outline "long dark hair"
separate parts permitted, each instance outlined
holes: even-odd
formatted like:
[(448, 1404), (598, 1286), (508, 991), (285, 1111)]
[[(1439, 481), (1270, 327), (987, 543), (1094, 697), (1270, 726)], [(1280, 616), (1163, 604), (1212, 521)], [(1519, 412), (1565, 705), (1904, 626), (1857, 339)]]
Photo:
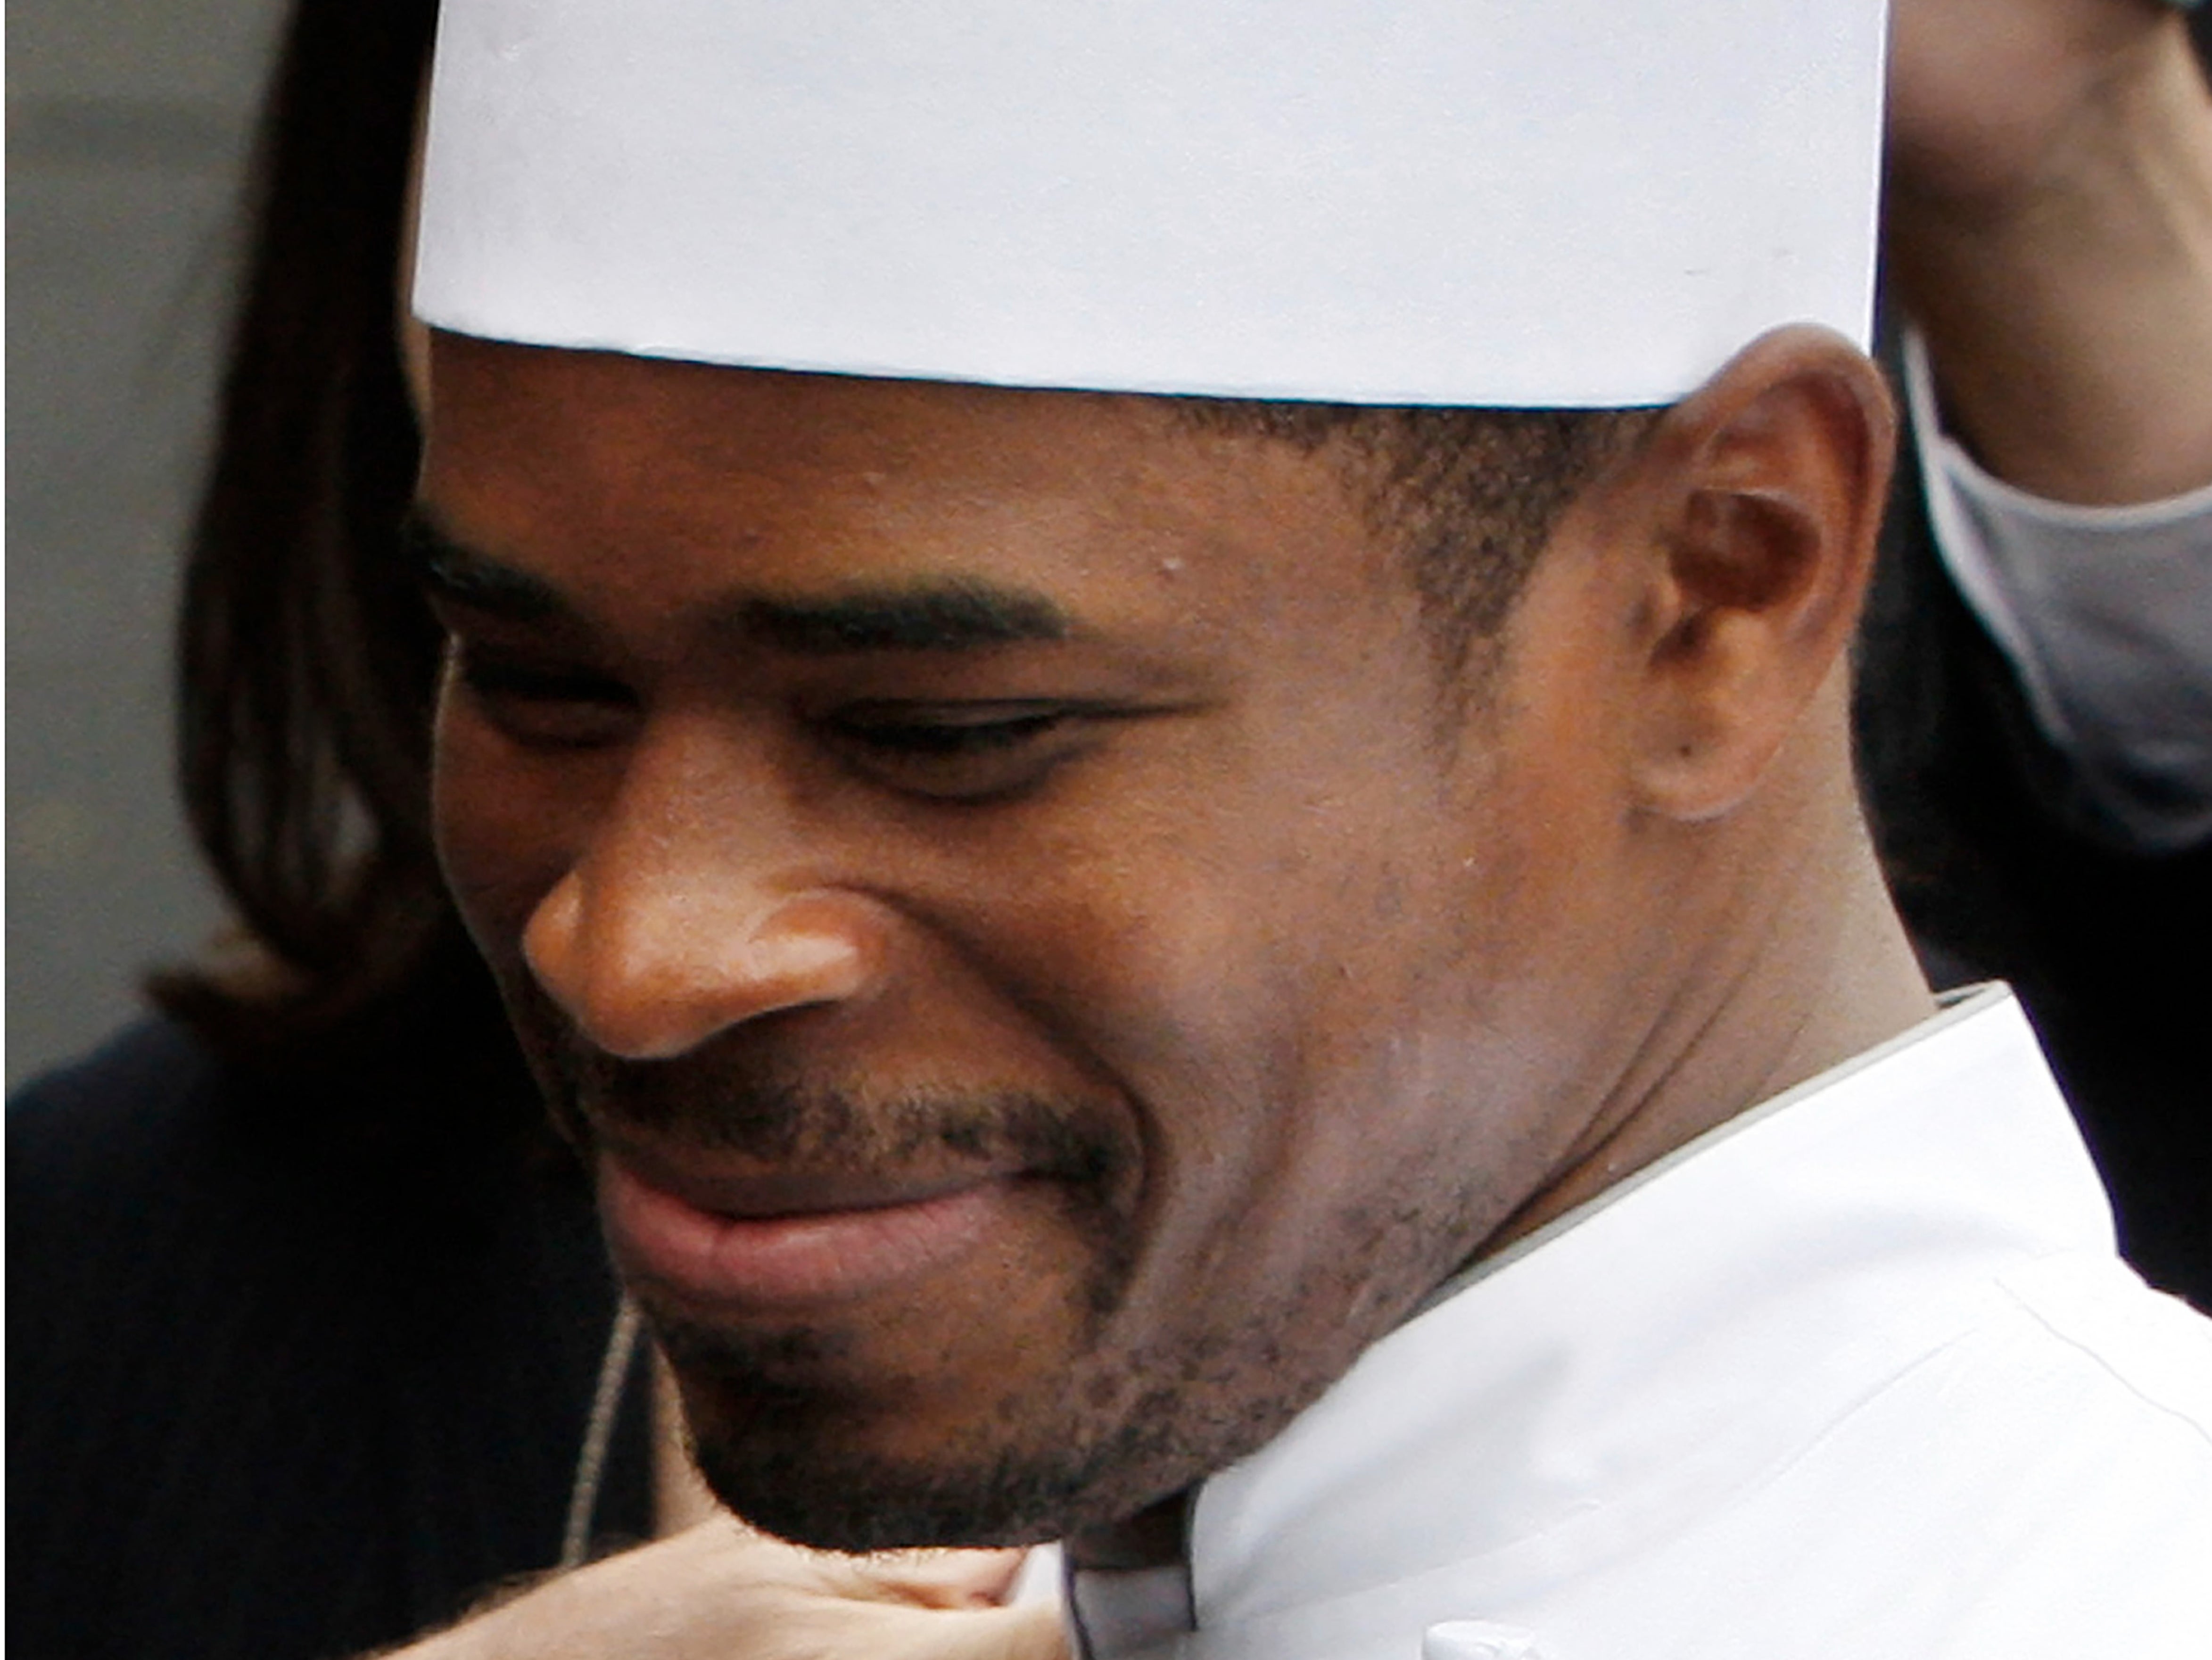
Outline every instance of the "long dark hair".
[(262, 119), (247, 206), (251, 232), (211, 465), (188, 549), (179, 644), (179, 767), (189, 823), (245, 933), (204, 964), (152, 977), (155, 1000), (226, 1057), (276, 1079), (313, 1073), (374, 1080), (382, 1103), (444, 1095), (465, 1076), (473, 1097), (517, 1098), (519, 1071), (490, 988), (441, 890), (428, 830), (428, 721), (439, 644), (395, 533), (413, 486), (420, 446), (396, 336), (401, 232), (418, 100), (435, 18), (434, 0), (298, 0)]

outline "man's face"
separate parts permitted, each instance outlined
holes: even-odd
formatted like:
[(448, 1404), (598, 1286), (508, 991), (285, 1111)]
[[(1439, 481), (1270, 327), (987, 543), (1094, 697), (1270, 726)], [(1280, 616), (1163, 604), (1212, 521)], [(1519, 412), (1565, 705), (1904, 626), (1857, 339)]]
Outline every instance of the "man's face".
[(1334, 460), (1274, 441), (1198, 432), (1154, 401), (719, 370), (440, 337), (423, 499), (443, 544), (430, 585), (457, 642), (440, 703), (436, 817), (447, 870), (561, 1121), (595, 1158), (612, 1250), (670, 1350), (705, 1471), (727, 1504), (769, 1529), (830, 1547), (1031, 1540), (1128, 1513), (1259, 1445), (1562, 1170), (1614, 1073), (1630, 916), (1606, 736), (1622, 696), (1577, 597), (1603, 562), (1555, 546), (1518, 613), (1504, 669), (1469, 718), (1454, 721), (1399, 554), (1370, 524)]

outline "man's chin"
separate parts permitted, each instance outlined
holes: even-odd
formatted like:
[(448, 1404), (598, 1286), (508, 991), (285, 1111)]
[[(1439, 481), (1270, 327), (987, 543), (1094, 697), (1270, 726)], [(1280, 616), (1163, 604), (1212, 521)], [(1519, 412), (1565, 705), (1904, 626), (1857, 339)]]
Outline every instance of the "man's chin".
[(750, 1523), (795, 1543), (837, 1551), (1028, 1542), (1054, 1536), (1067, 1499), (1084, 1487), (1086, 1472), (1066, 1455), (1064, 1433), (1047, 1438), (1057, 1456), (1038, 1459), (1026, 1451), (1033, 1402), (1058, 1395), (1000, 1377), (965, 1384), (916, 1377), (905, 1364), (877, 1352), (866, 1334), (830, 1324), (747, 1329), (670, 1316), (643, 1286), (638, 1288), (678, 1385), (695, 1463), (716, 1499)]
[(693, 1459), (719, 1502), (755, 1527), (794, 1543), (843, 1553), (908, 1548), (1019, 1546), (1060, 1537), (1069, 1516), (1086, 1511), (1092, 1473), (1082, 1460), (1064, 1455), (1040, 1459), (1010, 1449), (963, 1446), (956, 1437), (921, 1461), (881, 1450), (836, 1411), (794, 1400), (731, 1399), (725, 1395), (712, 1406), (691, 1410)]

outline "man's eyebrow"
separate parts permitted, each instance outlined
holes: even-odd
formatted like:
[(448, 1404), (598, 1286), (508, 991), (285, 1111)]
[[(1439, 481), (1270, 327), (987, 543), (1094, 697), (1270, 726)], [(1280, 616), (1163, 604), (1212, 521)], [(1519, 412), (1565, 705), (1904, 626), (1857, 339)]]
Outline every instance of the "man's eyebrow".
[[(796, 654), (819, 656), (881, 651), (952, 652), (1066, 639), (1073, 631), (1067, 616), (1054, 601), (1031, 590), (969, 577), (957, 576), (854, 587), (813, 599), (753, 597), (741, 599), (727, 613), (737, 632), (750, 641)], [(572, 616), (571, 607), (551, 584), (463, 544), (440, 526), (434, 514), (418, 506), (402, 521), (402, 543), (427, 589), (453, 603), (518, 623)]]
[(878, 651), (962, 651), (1028, 642), (1062, 641), (1073, 632), (1067, 616), (1054, 601), (1032, 591), (969, 578), (942, 578), (890, 586), (857, 587), (819, 599), (758, 599), (748, 600), (738, 611), (744, 631), (783, 651), (811, 656)]
[(518, 622), (532, 622), (568, 614), (568, 607), (550, 584), (465, 545), (447, 532), (430, 513), (418, 506), (410, 510), (400, 524), (400, 543), (422, 584), (436, 595), (459, 605)]

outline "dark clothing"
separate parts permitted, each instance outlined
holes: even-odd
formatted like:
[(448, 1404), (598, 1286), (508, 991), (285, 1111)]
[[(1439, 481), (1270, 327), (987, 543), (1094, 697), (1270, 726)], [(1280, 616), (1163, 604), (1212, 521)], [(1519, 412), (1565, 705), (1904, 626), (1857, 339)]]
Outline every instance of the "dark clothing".
[(2053, 1062), (2116, 1205), (2124, 1253), (2150, 1281), (2212, 1311), (2212, 1071), (2200, 1023), (2212, 1021), (2212, 844), (2160, 857), (2125, 851), (2072, 794), (2067, 763), (2035, 727), (2014, 670), (1954, 587), (1930, 540), (1917, 467), (1909, 448), (1900, 459), (1899, 490), (1859, 648), (1855, 715), (1862, 780), (1893, 891), (1938, 983), (2000, 976), (2015, 986)]
[[(2212, 1312), (2212, 1073), (2199, 1023), (2212, 1019), (2212, 844), (2159, 856), (2124, 848), (2074, 791), (2068, 763), (2036, 727), (2013, 668), (1954, 587), (1934, 546), (1917, 458), (1905, 447), (1858, 655), (1855, 714), (1862, 781), (1892, 889), (1938, 984), (1999, 976), (2014, 984), (2049, 1054), (2115, 1203), (2124, 1253), (2148, 1280)], [(2200, 63), (2212, 64), (2212, 7), (2189, 20)]]
[[(283, 1099), (166, 1023), (148, 1023), (24, 1091), (9, 1108), (9, 1622), (12, 1651), (25, 1657), (237, 1657), (239, 1660), (317, 1660), (394, 1642), (455, 1615), (497, 1581), (552, 1566), (616, 1297), (585, 1183), (566, 1155), (540, 1137), (409, 1147), (362, 1135), (315, 1098)], [(650, 1534), (648, 1391), (632, 1378), (597, 1516), (602, 1541)]]

